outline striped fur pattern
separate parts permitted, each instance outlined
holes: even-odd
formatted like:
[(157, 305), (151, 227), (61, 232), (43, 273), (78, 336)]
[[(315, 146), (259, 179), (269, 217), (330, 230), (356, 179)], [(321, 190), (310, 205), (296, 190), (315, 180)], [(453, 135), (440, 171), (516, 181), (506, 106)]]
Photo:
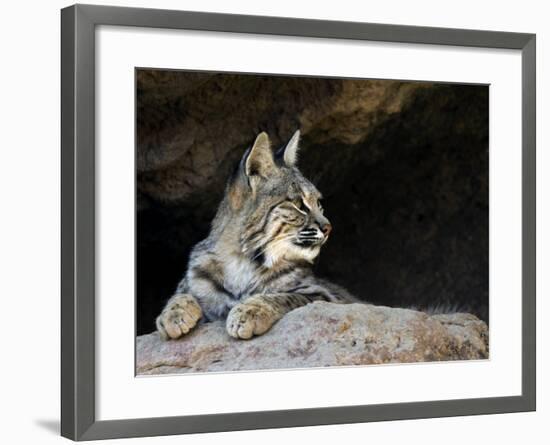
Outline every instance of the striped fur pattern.
[(273, 324), (291, 310), (317, 300), (341, 303), (356, 301), (345, 289), (314, 276), (312, 266), (332, 228), (320, 205), (321, 194), (312, 183), (303, 176), (296, 166), (298, 152), (299, 132), (298, 130), (285, 147), (274, 154), (267, 133), (259, 134), (251, 148), (246, 152), (226, 187), (225, 195), (214, 218), (209, 236), (194, 247), (191, 253), (187, 272), (179, 284), (176, 291), (156, 321), (159, 332), (164, 339), (177, 339), (188, 332), (199, 322), (226, 318), (227, 333), (232, 337), (246, 339), (265, 333)]

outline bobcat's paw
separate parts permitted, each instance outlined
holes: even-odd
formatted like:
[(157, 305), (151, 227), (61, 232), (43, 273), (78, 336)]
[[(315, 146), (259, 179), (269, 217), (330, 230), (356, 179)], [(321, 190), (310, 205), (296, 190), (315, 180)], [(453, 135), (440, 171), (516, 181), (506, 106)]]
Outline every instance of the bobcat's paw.
[(229, 335), (235, 338), (244, 339), (249, 339), (254, 335), (260, 335), (266, 332), (274, 323), (278, 318), (272, 308), (259, 300), (241, 303), (233, 307), (228, 314), (226, 322), (226, 329)]
[(162, 312), (156, 319), (156, 325), (159, 333), (164, 340), (170, 339), (176, 339), (186, 334), (195, 326), (202, 316), (202, 310), (198, 303), (192, 295), (188, 294), (180, 294), (172, 298)]

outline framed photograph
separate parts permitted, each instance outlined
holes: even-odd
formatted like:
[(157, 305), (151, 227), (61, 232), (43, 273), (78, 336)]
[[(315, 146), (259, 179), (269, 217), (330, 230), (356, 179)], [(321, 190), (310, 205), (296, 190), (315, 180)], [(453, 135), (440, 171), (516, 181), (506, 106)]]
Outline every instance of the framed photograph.
[(62, 435), (75, 440), (100, 439), (527, 411), (535, 410), (535, 35), (527, 34), (146, 9), (77, 5), (61, 10), (62, 99)]

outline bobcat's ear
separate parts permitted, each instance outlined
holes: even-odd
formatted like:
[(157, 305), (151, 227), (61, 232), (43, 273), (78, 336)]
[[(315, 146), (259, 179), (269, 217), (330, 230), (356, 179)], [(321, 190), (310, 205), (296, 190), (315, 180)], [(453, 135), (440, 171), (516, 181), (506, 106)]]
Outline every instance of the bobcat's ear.
[(297, 130), (287, 144), (284, 150), (283, 159), (285, 164), (289, 167), (293, 167), (296, 163), (298, 159), (298, 155), (299, 145), (298, 147), (300, 136), (300, 130)]
[(259, 176), (265, 178), (267, 178), (276, 168), (271, 148), (271, 144), (268, 136), (265, 132), (261, 132), (257, 137), (250, 151), (246, 156), (245, 165), (245, 173), (249, 178), (253, 176)]
[(257, 137), (252, 147), (248, 148), (241, 159), (228, 184), (228, 193), (230, 205), (233, 210), (240, 210), (250, 192), (254, 195), (258, 184), (262, 179), (267, 177), (275, 172), (276, 167), (272, 152), (268, 135), (262, 131)]

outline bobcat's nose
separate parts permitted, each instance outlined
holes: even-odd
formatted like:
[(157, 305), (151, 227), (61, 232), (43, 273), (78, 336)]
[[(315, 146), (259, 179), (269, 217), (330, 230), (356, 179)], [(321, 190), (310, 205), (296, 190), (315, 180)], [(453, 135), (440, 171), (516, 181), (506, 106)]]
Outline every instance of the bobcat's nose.
[(332, 230), (332, 226), (329, 222), (322, 224), (320, 227), (325, 237), (328, 237), (330, 233)]

